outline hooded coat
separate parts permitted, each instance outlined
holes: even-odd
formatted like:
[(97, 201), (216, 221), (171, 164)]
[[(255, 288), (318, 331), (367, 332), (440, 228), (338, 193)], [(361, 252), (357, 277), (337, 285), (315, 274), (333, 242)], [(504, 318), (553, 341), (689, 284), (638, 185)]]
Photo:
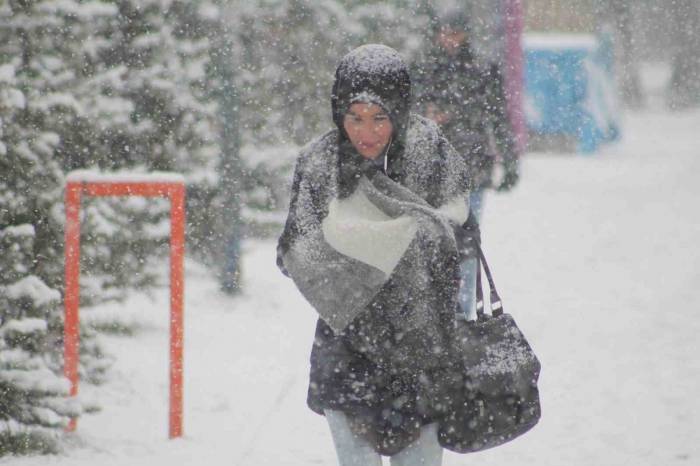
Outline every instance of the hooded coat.
[[(312, 351), (308, 406), (321, 415), (326, 408), (345, 412), (355, 433), (364, 436), (380, 454), (393, 455), (418, 438), (421, 426), (446, 416), (455, 382), (448, 347), (454, 330), (459, 254), (454, 232), (467, 217), (463, 199), (468, 195), (469, 170), (432, 121), (410, 113), (411, 85), (407, 67), (393, 48), (370, 44), (345, 55), (337, 69), (331, 98), (333, 119), (337, 127), (303, 148), (296, 163), (288, 218), (278, 244), (278, 266), (289, 275), (319, 314)], [(343, 127), (343, 117), (354, 102), (376, 103), (387, 112), (394, 128), (392, 139), (381, 163), (365, 160), (352, 146)], [(342, 234), (353, 230), (349, 239)], [(359, 211), (365, 217), (352, 217)]]

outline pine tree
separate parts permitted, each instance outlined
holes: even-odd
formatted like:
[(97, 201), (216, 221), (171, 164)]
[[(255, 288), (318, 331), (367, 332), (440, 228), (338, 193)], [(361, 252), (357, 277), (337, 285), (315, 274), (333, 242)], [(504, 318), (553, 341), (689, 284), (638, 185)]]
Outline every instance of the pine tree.
[[(213, 215), (223, 216), (220, 206), (218, 169), (222, 148), (218, 97), (213, 91), (215, 77), (212, 72), (216, 33), (221, 29), (218, 8), (210, 2), (143, 0), (119, 0), (111, 3), (117, 8), (116, 21), (110, 22), (101, 34), (109, 39), (97, 54), (104, 79), (100, 80), (101, 92), (122, 103), (128, 110), (125, 128), (120, 131), (103, 131), (100, 136), (104, 142), (100, 165), (112, 169), (129, 169), (174, 171), (185, 175), (188, 194), (188, 239), (190, 251), (212, 263), (211, 258), (221, 258), (221, 249), (217, 249), (221, 235)], [(119, 264), (116, 270), (105, 270), (104, 276), (115, 277), (131, 273), (129, 264), (141, 259), (159, 244), (165, 245), (167, 227), (132, 231), (128, 249), (137, 256), (130, 258), (127, 265)], [(150, 202), (151, 208), (141, 215), (133, 211), (126, 214), (131, 224), (156, 219), (163, 227), (167, 221), (167, 205)], [(122, 212), (112, 204), (110, 214), (118, 215)]]
[(61, 181), (61, 170), (50, 157), (57, 142), (56, 135), (33, 126), (26, 126), (28, 102), (19, 85), (21, 81), (17, 67), (6, 61), (0, 65), (0, 174), (0, 249), (3, 253), (0, 257), (0, 454), (33, 450), (52, 451), (55, 447), (56, 430), (66, 425), (69, 417), (81, 414), (83, 408), (74, 400), (68, 399), (68, 381), (60, 376), (61, 321), (60, 292), (50, 287), (38, 276), (43, 258), (37, 243), (38, 235), (34, 225), (43, 230), (48, 223), (46, 215)]
[(69, 387), (68, 381), (57, 374), (60, 364), (60, 342), (57, 338), (62, 327), (61, 320), (60, 294), (57, 290), (50, 288), (37, 276), (26, 272), (24, 265), (33, 262), (35, 232), (32, 225), (24, 224), (3, 228), (0, 232), (0, 249), (10, 252), (0, 258), (0, 454), (10, 452), (24, 452), (33, 450), (54, 451), (56, 447), (57, 430), (66, 426), (70, 418), (82, 414), (83, 408), (76, 400), (67, 398)]
[[(98, 167), (102, 170), (153, 171), (174, 171), (185, 175), (189, 192), (210, 191), (216, 186), (216, 166), (220, 155), (216, 116), (216, 103), (208, 92), (211, 41), (208, 36), (211, 13), (206, 2), (121, 1), (103, 3), (114, 12), (93, 21), (91, 41), (80, 43), (79, 55), (85, 58), (84, 74), (77, 93), (88, 113), (77, 116), (69, 127), (79, 129), (62, 150), (64, 160), (71, 161), (66, 168)], [(135, 199), (111, 201), (101, 200), (87, 201), (84, 233), (86, 268), (92, 273), (91, 288), (86, 288), (85, 297), (110, 295), (119, 298), (125, 286), (142, 288), (152, 285), (157, 278), (142, 266), (157, 251), (167, 251), (168, 205), (164, 201)], [(188, 238), (196, 249), (200, 243), (198, 219), (195, 212), (189, 218)]]
[[(114, 0), (109, 2), (69, 0), (59, 2), (45, 1), (6, 3), (0, 13), (6, 19), (2, 24), (0, 54), (17, 62), (27, 105), (23, 117), (25, 126), (44, 129), (54, 138), (53, 157), (62, 173), (77, 169), (145, 171), (162, 170), (184, 173), (190, 190), (216, 191), (220, 146), (216, 101), (210, 90), (211, 25), (219, 20), (215, 6), (207, 2)], [(143, 265), (154, 251), (167, 251), (168, 207), (164, 200), (83, 200), (83, 266), (90, 279), (85, 279), (81, 298), (87, 305), (108, 298), (120, 299), (125, 288), (152, 286), (157, 278)], [(42, 275), (50, 286), (60, 287), (62, 280), (62, 248), (45, 246), (46, 260), (41, 263)], [(55, 208), (48, 221), (60, 223), (41, 231), (41, 244), (61, 246), (62, 242), (61, 211)], [(193, 215), (188, 237), (198, 246), (197, 216)]]

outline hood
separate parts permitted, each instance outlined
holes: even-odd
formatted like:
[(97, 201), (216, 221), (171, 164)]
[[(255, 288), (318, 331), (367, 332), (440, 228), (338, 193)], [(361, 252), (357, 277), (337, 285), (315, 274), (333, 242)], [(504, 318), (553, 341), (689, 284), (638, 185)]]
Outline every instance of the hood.
[(401, 159), (404, 151), (410, 112), (411, 84), (407, 66), (395, 50), (387, 46), (376, 44), (360, 46), (343, 57), (336, 71), (331, 97), (332, 114), (334, 122), (338, 129), (338, 145), (339, 149), (338, 172), (339, 197), (344, 198), (354, 191), (362, 173), (370, 175), (376, 170), (372, 161), (364, 160), (351, 144), (343, 126), (343, 119), (351, 104), (360, 102), (377, 104), (384, 108), (391, 120), (394, 129), (390, 145), (385, 155), (384, 164), (387, 168), (387, 174), (395, 180), (402, 178)]
[(351, 104), (359, 102), (374, 103), (382, 106), (390, 117), (394, 130), (392, 147), (389, 155), (397, 149), (403, 148), (409, 116), (411, 93), (411, 84), (407, 66), (396, 50), (384, 45), (368, 44), (355, 49), (343, 57), (335, 73), (335, 81), (332, 89), (331, 102), (333, 119), (343, 139), (347, 139), (343, 126), (343, 119)]

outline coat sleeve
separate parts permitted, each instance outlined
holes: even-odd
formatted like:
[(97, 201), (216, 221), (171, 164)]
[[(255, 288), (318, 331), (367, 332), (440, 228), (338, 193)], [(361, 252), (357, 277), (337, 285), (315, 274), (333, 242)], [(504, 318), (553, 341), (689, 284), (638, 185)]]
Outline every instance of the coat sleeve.
[(486, 93), (488, 116), (493, 132), (494, 140), (503, 164), (506, 166), (518, 163), (518, 157), (512, 125), (507, 113), (507, 105), (504, 87), (505, 87), (504, 78), (498, 66), (494, 65), (489, 69), (489, 74), (486, 80), (488, 84)]

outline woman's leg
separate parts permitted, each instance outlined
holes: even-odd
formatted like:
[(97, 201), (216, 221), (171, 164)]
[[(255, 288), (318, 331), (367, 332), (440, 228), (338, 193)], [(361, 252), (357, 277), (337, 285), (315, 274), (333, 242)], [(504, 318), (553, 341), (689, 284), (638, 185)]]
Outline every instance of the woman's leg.
[(433, 423), (422, 427), (420, 436), (417, 440), (395, 455), (391, 456), (391, 466), (440, 466), (442, 462), (443, 449), (439, 444), (437, 436), (437, 423)]
[[(466, 319), (470, 320), (475, 318), (475, 304), (476, 272), (476, 258), (470, 258), (461, 262), (460, 267), (460, 287), (458, 297), (460, 308)], [(480, 219), (482, 210), (483, 196), (483, 190), (475, 190), (470, 193), (470, 210), (479, 221)]]
[(353, 434), (346, 417), (343, 412), (334, 410), (324, 410), (331, 432), (337, 455), (340, 466), (382, 466), (381, 457), (372, 447), (367, 441)]

